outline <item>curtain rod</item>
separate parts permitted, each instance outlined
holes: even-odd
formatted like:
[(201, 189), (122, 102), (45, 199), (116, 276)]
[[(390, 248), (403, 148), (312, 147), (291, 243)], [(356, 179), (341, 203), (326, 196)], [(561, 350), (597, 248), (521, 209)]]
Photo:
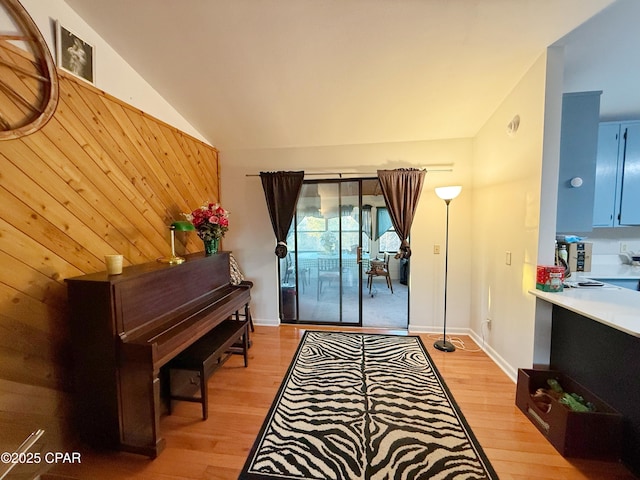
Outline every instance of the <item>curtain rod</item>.
[[(304, 172), (304, 175), (307, 176), (336, 175), (341, 177), (344, 175), (372, 176), (377, 176), (377, 171), (375, 172)], [(453, 171), (453, 168), (422, 168), (427, 172), (449, 172)], [(259, 177), (259, 174), (246, 174), (246, 177)]]

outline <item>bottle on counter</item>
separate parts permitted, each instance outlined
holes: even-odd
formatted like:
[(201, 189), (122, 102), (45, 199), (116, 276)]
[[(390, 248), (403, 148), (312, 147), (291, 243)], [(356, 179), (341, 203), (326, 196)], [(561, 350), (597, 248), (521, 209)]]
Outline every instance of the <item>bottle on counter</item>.
[(564, 245), (564, 244), (560, 246), (559, 253), (558, 252), (559, 258), (561, 258), (567, 265), (568, 261), (568, 253), (566, 245)]
[(566, 244), (561, 244), (557, 249), (557, 253), (556, 257), (557, 265), (562, 266), (565, 270), (563, 278), (565, 279), (570, 277), (571, 275), (568, 262), (568, 253)]

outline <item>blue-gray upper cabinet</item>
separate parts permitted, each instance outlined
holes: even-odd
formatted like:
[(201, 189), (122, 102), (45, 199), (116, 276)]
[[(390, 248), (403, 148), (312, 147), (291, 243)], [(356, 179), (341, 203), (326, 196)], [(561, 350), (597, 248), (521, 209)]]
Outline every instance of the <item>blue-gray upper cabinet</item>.
[(601, 90), (590, 92), (567, 93), (563, 95), (561, 128), (557, 218), (556, 231), (560, 233), (569, 233), (588, 232), (592, 230), (595, 187), (596, 165)]
[(593, 222), (593, 227), (611, 227), (635, 225), (640, 225), (640, 164), (640, 121), (629, 121), (625, 122), (604, 122), (600, 124), (598, 139), (598, 149), (596, 175), (596, 185)]
[(620, 201), (617, 192), (622, 170), (618, 168), (620, 140), (620, 122), (613, 123), (601, 123), (599, 128), (598, 139), (596, 173), (593, 218), (593, 227), (613, 227), (617, 209), (615, 204)]
[(640, 225), (640, 122), (621, 124), (621, 130), (625, 144), (624, 155), (622, 179), (621, 194), (620, 217), (619, 221), (620, 225)]

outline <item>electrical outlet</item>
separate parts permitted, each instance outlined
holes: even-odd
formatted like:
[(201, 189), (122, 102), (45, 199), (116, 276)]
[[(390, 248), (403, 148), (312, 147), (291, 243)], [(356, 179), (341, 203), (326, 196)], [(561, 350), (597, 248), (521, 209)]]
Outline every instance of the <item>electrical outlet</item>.
[(487, 318), (486, 321), (488, 330), (489, 329), (491, 329), (491, 325), (492, 321), (491, 318)]
[(433, 253), (436, 254), (440, 254), (440, 245), (436, 244), (435, 244), (433, 249)]
[(621, 242), (620, 245), (620, 253), (626, 253), (628, 251), (628, 247), (627, 243)]

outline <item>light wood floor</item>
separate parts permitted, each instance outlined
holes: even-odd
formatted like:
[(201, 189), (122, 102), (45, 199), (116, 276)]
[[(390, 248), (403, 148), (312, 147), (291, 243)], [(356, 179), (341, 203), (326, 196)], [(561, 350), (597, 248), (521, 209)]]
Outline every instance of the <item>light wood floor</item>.
[[(174, 405), (174, 414), (161, 418), (161, 426), (167, 441), (167, 447), (157, 459), (152, 460), (133, 454), (82, 451), (82, 465), (58, 465), (49, 472), (85, 480), (167, 480), (190, 479), (207, 480), (236, 479), (286, 372), (304, 329), (292, 326), (276, 327), (255, 327), (248, 369), (243, 367), (241, 357), (233, 357), (209, 380), (210, 412), (208, 421), (201, 421), (201, 405), (192, 403), (179, 402)], [(515, 405), (515, 384), (467, 337), (461, 337), (469, 349), (448, 353), (437, 351), (432, 346), (434, 339), (422, 334), (424, 343), (501, 480), (517, 479), (522, 480), (595, 479), (618, 480), (635, 478), (621, 464), (562, 458)]]

